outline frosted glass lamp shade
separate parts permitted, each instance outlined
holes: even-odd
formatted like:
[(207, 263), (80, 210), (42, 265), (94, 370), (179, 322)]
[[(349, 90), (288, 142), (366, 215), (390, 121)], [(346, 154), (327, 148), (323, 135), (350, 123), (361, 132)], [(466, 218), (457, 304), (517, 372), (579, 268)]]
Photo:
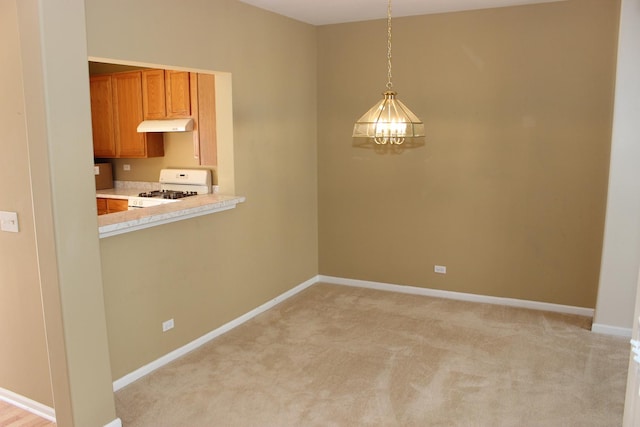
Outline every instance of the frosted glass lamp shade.
[(384, 92), (384, 98), (362, 116), (354, 125), (353, 137), (373, 138), (377, 144), (402, 144), (405, 138), (425, 137), (424, 123), (400, 101), (396, 97), (396, 92), (389, 90)]

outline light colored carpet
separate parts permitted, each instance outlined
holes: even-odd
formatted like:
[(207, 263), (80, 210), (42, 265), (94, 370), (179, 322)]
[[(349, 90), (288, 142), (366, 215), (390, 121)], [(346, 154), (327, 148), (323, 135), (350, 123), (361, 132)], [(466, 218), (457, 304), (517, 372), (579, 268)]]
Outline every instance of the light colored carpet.
[(117, 412), (125, 427), (234, 426), (621, 426), (628, 361), (628, 339), (590, 333), (591, 318), (322, 284), (317, 284), (210, 343), (119, 391), (116, 395)]

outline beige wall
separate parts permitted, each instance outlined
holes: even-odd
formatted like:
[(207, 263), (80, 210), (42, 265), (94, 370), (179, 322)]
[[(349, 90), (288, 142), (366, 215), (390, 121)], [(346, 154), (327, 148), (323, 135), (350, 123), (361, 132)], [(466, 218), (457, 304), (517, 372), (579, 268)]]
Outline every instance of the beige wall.
[[(247, 202), (230, 211), (104, 239), (100, 243), (111, 358), (114, 380), (237, 317), (317, 274), (316, 81), (316, 28), (233, 1), (104, 1), (86, 0), (89, 56), (232, 73), (233, 87), (235, 185), (236, 193), (247, 197)], [(167, 333), (161, 333), (161, 322), (170, 318), (175, 318), (175, 328)]]
[(35, 231), (32, 211), (33, 207), (31, 197), (25, 108), (16, 3), (15, 0), (0, 0), (0, 39), (3, 47), (0, 51), (0, 83), (0, 126), (3, 130), (0, 161), (0, 210), (19, 212), (20, 233), (0, 232), (0, 388), (6, 389), (51, 407), (53, 404), (38, 272)]
[(57, 426), (104, 425), (115, 419), (108, 351), (97, 232), (86, 232), (96, 228), (95, 205), (95, 189), (92, 183), (92, 154), (90, 146), (79, 144), (91, 137), (83, 0), (39, 2), (35, 0), (8, 1), (2, 0), (3, 64), (2, 116), (6, 133), (3, 141), (1, 202), (4, 208), (18, 212), (21, 224), (20, 234), (0, 234), (2, 302), (3, 324), (11, 328), (2, 330), (2, 369), (15, 371), (9, 374), (2, 373), (2, 387), (47, 405), (55, 404)]
[[(394, 74), (399, 96), (427, 122), (428, 146), (398, 155), (380, 155), (350, 147), (352, 122), (374, 103), (385, 82), (384, 21), (313, 28), (230, 0), (203, 1), (86, 0), (88, 55), (233, 73), (236, 192), (248, 198), (235, 210), (97, 241), (92, 189), (88, 87), (77, 83), (83, 80), (82, 1), (47, 0), (46, 5), (22, 0), (22, 32), (32, 38), (22, 52), (29, 60), (25, 72), (27, 131), (15, 122), (10, 127), (18, 142), (28, 137), (37, 249), (29, 235), (29, 202), (0, 191), (0, 210), (16, 210), (28, 223), (18, 236), (0, 233), (2, 258), (7, 250), (6, 239), (19, 240), (25, 256), (15, 256), (15, 265), (25, 265), (24, 279), (34, 278), (33, 251), (38, 251), (54, 396), (62, 425), (103, 425), (113, 413), (104, 324), (106, 316), (113, 380), (264, 302), (318, 273), (324, 274), (593, 307), (600, 255), (610, 135), (617, 1), (590, 0), (394, 20)], [(16, 184), (26, 185), (24, 149), (17, 144), (6, 158), (16, 163)], [(13, 388), (47, 404), (45, 379), (39, 378), (35, 387), (26, 381)], [(17, 2), (2, 0), (2, 36), (14, 37), (15, 24), (5, 10)], [(19, 78), (19, 55), (13, 51), (1, 75)], [(12, 111), (21, 96), (3, 93), (2, 109)], [(162, 335), (159, 323), (175, 317), (176, 329)], [(449, 275), (433, 276), (434, 263), (448, 265)], [(46, 374), (38, 350), (30, 369)], [(35, 311), (37, 289), (31, 289), (26, 306)], [(25, 321), (36, 330), (42, 327), (36, 316)], [(168, 243), (182, 252), (177, 257), (165, 251)], [(39, 63), (39, 50), (42, 46), (47, 66)], [(6, 286), (3, 260), (0, 286)], [(23, 292), (9, 303), (20, 304)]]
[[(183, 133), (165, 133), (164, 140), (165, 155), (161, 157), (145, 159), (99, 159), (99, 161), (110, 161), (113, 165), (114, 180), (157, 182), (160, 170), (164, 168), (170, 168), (174, 167), (185, 168), (199, 168), (198, 161), (193, 155), (193, 135), (190, 131)], [(124, 165), (129, 165), (129, 170), (124, 170)]]
[[(395, 155), (354, 148), (350, 136), (354, 121), (377, 101), (386, 81), (385, 46), (385, 20), (327, 26), (319, 28), (319, 210), (320, 274), (585, 307), (595, 307), (602, 242), (611, 133), (616, 41), (619, 1), (579, 0), (546, 4), (394, 19), (393, 62), (394, 83), (400, 97), (426, 124), (426, 146)], [(435, 264), (448, 266), (445, 276), (432, 273)]]

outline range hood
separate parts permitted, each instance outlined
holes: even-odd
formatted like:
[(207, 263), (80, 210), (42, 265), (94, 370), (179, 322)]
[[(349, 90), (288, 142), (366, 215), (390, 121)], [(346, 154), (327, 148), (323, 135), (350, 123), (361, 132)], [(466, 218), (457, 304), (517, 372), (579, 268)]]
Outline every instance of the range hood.
[(189, 118), (184, 119), (176, 119), (154, 120), (146, 120), (140, 123), (137, 128), (137, 133), (154, 132), (184, 132), (193, 130), (193, 119)]

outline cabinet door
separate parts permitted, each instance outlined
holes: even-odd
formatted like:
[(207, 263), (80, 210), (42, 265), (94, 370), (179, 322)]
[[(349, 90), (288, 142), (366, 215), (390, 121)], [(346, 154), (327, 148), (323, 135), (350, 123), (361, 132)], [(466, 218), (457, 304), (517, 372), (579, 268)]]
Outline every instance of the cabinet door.
[(114, 74), (112, 76), (114, 96), (117, 157), (124, 157), (133, 158), (140, 157), (146, 157), (145, 133), (137, 133), (137, 126), (143, 119), (142, 94), (142, 75), (140, 71)]
[(94, 156), (98, 158), (111, 158), (116, 156), (116, 146), (114, 130), (114, 123), (113, 100), (112, 80), (110, 75), (100, 75), (90, 77), (90, 94)]
[(190, 72), (165, 70), (165, 77), (166, 101), (166, 118), (186, 118), (191, 116), (190, 83)]
[(165, 77), (165, 70), (154, 69), (152, 70), (142, 70), (142, 83), (143, 105), (144, 119), (162, 119), (166, 118)]
[(107, 204), (107, 199), (105, 198), (98, 198), (96, 199), (97, 203), (97, 211), (98, 215), (103, 215), (108, 213)]
[(215, 76), (211, 74), (198, 74), (197, 85), (198, 124), (199, 152), (199, 165), (217, 166), (216, 112), (215, 99)]
[(108, 213), (112, 213), (117, 212), (124, 211), (128, 210), (128, 200), (124, 199), (114, 199), (108, 198), (107, 200), (106, 198), (107, 205), (107, 209)]

